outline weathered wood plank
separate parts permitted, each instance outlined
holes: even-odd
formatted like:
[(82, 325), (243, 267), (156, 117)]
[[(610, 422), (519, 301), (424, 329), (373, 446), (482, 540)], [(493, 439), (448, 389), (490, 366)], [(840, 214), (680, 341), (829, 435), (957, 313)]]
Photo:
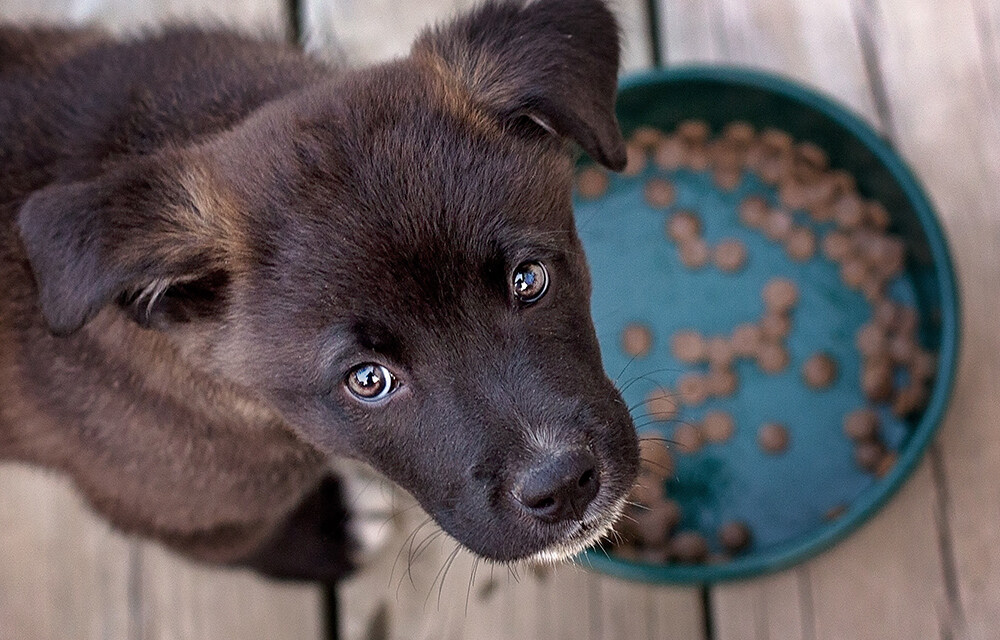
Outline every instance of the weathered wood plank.
[[(908, 487), (876, 521), (829, 553), (800, 567), (758, 581), (716, 587), (711, 595), (718, 638), (894, 638), (933, 637), (949, 624), (940, 547), (934, 523), (937, 495), (926, 460)], [(876, 95), (870, 90), (870, 74), (856, 29), (851, 5), (846, 0), (818, 3), (789, 0), (722, 0), (693, 3), (686, 0), (667, 0), (660, 20), (668, 63), (712, 62), (752, 66), (785, 75), (831, 94), (854, 109), (877, 128), (884, 130)]]
[[(444, 20), (458, 12), (476, 5), (478, 0), (305, 0), (303, 6), (304, 28), (304, 42), (307, 49), (327, 56), (342, 57), (352, 64), (362, 64), (406, 55), (413, 39), (425, 26)], [(641, 69), (652, 65), (652, 56), (648, 33), (648, 17), (643, 0), (619, 0), (612, 5), (621, 22), (623, 37), (623, 68), (627, 70)]]
[(1000, 621), (1000, 532), (995, 525), (1000, 517), (1000, 486), (995, 479), (1000, 459), (1000, 363), (1000, 336), (994, 318), (1000, 299), (998, 247), (1000, 243), (1000, 78), (998, 67), (999, 8), (989, 0), (967, 0), (949, 3), (947, 10), (930, 1), (881, 0), (869, 6), (877, 57), (883, 70), (889, 105), (901, 148), (928, 189), (944, 221), (957, 264), (963, 296), (963, 349), (953, 401), (938, 444), (942, 460), (940, 472), (947, 490), (944, 512), (954, 554), (953, 608), (956, 620), (955, 637), (994, 638)]
[(153, 26), (167, 22), (196, 22), (206, 24), (223, 25), (251, 33), (284, 37), (290, 32), (291, 20), (287, 3), (281, 0), (242, 0), (238, 2), (207, 2), (197, 0), (1, 0), (0, 5), (0, 19), (25, 22), (32, 21), (66, 22), (79, 24), (96, 23), (118, 32), (133, 32), (144, 26)]

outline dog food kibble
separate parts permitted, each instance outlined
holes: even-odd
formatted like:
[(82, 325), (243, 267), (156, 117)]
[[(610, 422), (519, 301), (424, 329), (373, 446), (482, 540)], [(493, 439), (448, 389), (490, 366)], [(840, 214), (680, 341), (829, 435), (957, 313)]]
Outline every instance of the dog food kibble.
[(929, 394), (924, 384), (918, 381), (912, 381), (900, 389), (893, 400), (892, 405), (893, 414), (901, 418), (906, 417), (924, 408)]
[(683, 531), (674, 535), (670, 542), (670, 555), (678, 561), (682, 563), (698, 563), (704, 560), (708, 554), (708, 545), (706, 540), (701, 534), (691, 531)]
[(672, 419), (676, 416), (678, 408), (678, 400), (674, 393), (667, 389), (663, 388), (657, 388), (650, 392), (646, 397), (646, 409), (649, 414), (654, 420), (663, 421), (667, 421)]
[(709, 372), (707, 380), (709, 393), (715, 397), (728, 397), (734, 394), (737, 390), (738, 382), (736, 375), (731, 369), (725, 368), (714, 368)]
[(673, 439), (681, 453), (689, 454), (697, 452), (701, 448), (703, 444), (702, 436), (698, 428), (693, 425), (687, 424), (680, 424), (674, 430)]
[(758, 433), (758, 442), (761, 449), (768, 453), (776, 454), (784, 452), (787, 448), (789, 444), (789, 435), (787, 429), (781, 425), (772, 423), (762, 426)]
[(706, 343), (706, 352), (707, 358), (712, 365), (716, 367), (727, 367), (732, 363), (734, 356), (732, 348), (728, 340), (722, 337), (717, 336), (709, 339)]
[(919, 348), (914, 355), (910, 365), (910, 375), (914, 378), (921, 381), (926, 381), (933, 377), (937, 366), (937, 359), (934, 354)]
[(680, 257), (683, 264), (690, 269), (697, 269), (705, 266), (709, 260), (710, 254), (710, 250), (706, 242), (700, 239), (692, 239), (684, 242), (680, 247)]
[(755, 136), (755, 130), (753, 126), (747, 122), (743, 121), (732, 121), (724, 127), (722, 132), (723, 138), (730, 140), (742, 146), (749, 145), (753, 140)]
[(803, 378), (808, 386), (816, 390), (829, 388), (837, 378), (838, 370), (837, 363), (829, 354), (823, 353), (819, 353), (812, 356), (804, 363), (802, 372)]
[(782, 210), (773, 210), (766, 215), (763, 229), (766, 236), (771, 240), (777, 242), (784, 242), (789, 238), (794, 226), (794, 219), (790, 213)]
[(868, 224), (880, 231), (886, 231), (890, 225), (891, 221), (890, 215), (885, 206), (877, 202), (869, 202), (865, 208), (865, 214)]
[(646, 356), (649, 352), (652, 345), (653, 337), (649, 328), (644, 325), (638, 324), (630, 324), (623, 330), (621, 342), (623, 351), (627, 354), (634, 357), (639, 357)]
[(853, 411), (845, 416), (844, 421), (844, 433), (852, 440), (859, 441), (870, 440), (876, 438), (878, 434), (879, 422), (877, 414), (871, 409), (866, 408)]
[(699, 239), (701, 232), (701, 224), (699, 218), (693, 213), (686, 211), (682, 211), (674, 214), (669, 218), (667, 225), (667, 235), (675, 242), (681, 244), (693, 240)]
[(862, 368), (861, 383), (862, 389), (866, 397), (873, 402), (880, 402), (890, 399), (893, 389), (892, 369), (888, 362), (882, 359), (873, 359), (864, 363)]
[(626, 165), (621, 173), (626, 176), (635, 176), (641, 173), (645, 169), (647, 162), (647, 155), (645, 149), (637, 144), (631, 143), (626, 146)]
[(780, 344), (772, 342), (764, 342), (759, 351), (757, 358), (758, 366), (765, 372), (771, 374), (775, 374), (784, 370), (789, 364), (789, 355), (787, 350)]
[(742, 223), (748, 227), (756, 229), (762, 228), (767, 218), (769, 211), (768, 203), (762, 198), (758, 196), (750, 196), (742, 201), (739, 207), (739, 216)]
[(789, 317), (781, 313), (767, 312), (760, 322), (760, 330), (764, 339), (777, 342), (786, 337), (791, 332), (791, 321)]
[(713, 179), (716, 186), (725, 191), (733, 191), (738, 187), (742, 179), (742, 172), (732, 169), (717, 169), (713, 174)]
[(883, 300), (875, 305), (873, 316), (875, 324), (886, 330), (894, 330), (898, 324), (896, 320), (898, 313), (898, 307), (892, 300)]
[(711, 132), (710, 127), (706, 121), (692, 119), (681, 122), (677, 127), (676, 131), (678, 136), (683, 140), (689, 144), (701, 144), (707, 141)]
[(731, 344), (735, 355), (742, 357), (752, 357), (757, 353), (762, 339), (762, 333), (761, 328), (757, 325), (749, 323), (744, 323), (736, 327), (732, 333)]
[(899, 307), (895, 318), (894, 327), (897, 333), (910, 335), (914, 334), (917, 328), (918, 321), (918, 317), (915, 309), (911, 307)]
[(874, 472), (877, 477), (881, 478), (888, 474), (894, 467), (897, 461), (898, 457), (897, 453), (892, 451), (887, 451), (882, 457), (876, 465)]
[(668, 136), (661, 140), (657, 145), (654, 151), (653, 156), (654, 163), (660, 168), (664, 170), (674, 170), (680, 168), (684, 162), (685, 152), (685, 144), (677, 136)]
[(695, 331), (679, 331), (672, 336), (671, 341), (671, 349), (675, 358), (685, 363), (692, 364), (700, 362), (706, 359), (707, 355), (707, 344), (703, 337)]
[(577, 190), (581, 197), (588, 199), (595, 199), (603, 196), (607, 189), (609, 184), (609, 180), (608, 176), (604, 171), (594, 167), (588, 167), (580, 171), (577, 180)]
[(918, 347), (913, 336), (906, 334), (898, 334), (889, 341), (889, 354), (895, 364), (909, 364), (913, 359), (917, 351)]
[(690, 406), (698, 406), (702, 404), (707, 400), (709, 393), (707, 381), (703, 376), (696, 374), (687, 374), (680, 377), (677, 384), (677, 390), (683, 404)]
[(726, 523), (719, 529), (718, 538), (720, 543), (728, 552), (733, 553), (738, 552), (744, 549), (750, 544), (751, 538), (751, 532), (749, 527), (745, 522), (739, 521), (731, 521)]
[(833, 231), (824, 235), (822, 242), (822, 249), (825, 256), (835, 262), (839, 262), (847, 258), (852, 250), (852, 245), (848, 236), (844, 233), (840, 231)]
[(746, 247), (738, 240), (725, 240), (716, 245), (714, 253), (714, 261), (717, 267), (723, 271), (732, 273), (740, 270), (744, 267), (747, 257)]
[(673, 185), (669, 182), (661, 178), (654, 178), (647, 181), (644, 190), (644, 196), (646, 201), (650, 206), (660, 209), (667, 208), (673, 204), (675, 197), (675, 191)]
[(724, 411), (709, 411), (704, 417), (701, 424), (702, 435), (705, 441), (715, 443), (725, 442), (731, 438), (735, 428), (735, 423), (733, 417)]
[(632, 132), (631, 141), (636, 145), (645, 149), (653, 149), (663, 138), (663, 134), (658, 130), (652, 127), (639, 127)]
[(783, 278), (774, 278), (765, 285), (762, 295), (763, 299), (768, 310), (778, 313), (787, 313), (795, 306), (798, 300), (798, 290), (796, 285), (791, 280)]
[(874, 472), (879, 462), (884, 454), (884, 446), (879, 442), (875, 440), (866, 440), (856, 443), (854, 453), (855, 461), (859, 468), (869, 472)]
[(661, 501), (651, 505), (649, 509), (637, 511), (636, 516), (638, 535), (645, 545), (654, 546), (667, 544), (670, 532), (677, 523), (679, 514), (665, 502)]
[(649, 471), (649, 474), (657, 477), (666, 478), (672, 477), (674, 473), (674, 461), (671, 452), (665, 443), (659, 438), (647, 438), (640, 438), (639, 444), (641, 465)]
[(847, 260), (842, 264), (841, 271), (841, 279), (847, 286), (853, 289), (859, 289), (867, 276), (865, 264), (860, 260), (851, 258)]
[(863, 223), (864, 219), (864, 214), (863, 203), (858, 195), (851, 193), (841, 195), (833, 206), (834, 214), (834, 218), (838, 226), (845, 229), (855, 229)]
[(856, 344), (859, 351), (863, 356), (868, 357), (885, 354), (888, 348), (888, 342), (884, 330), (880, 325), (872, 323), (864, 325), (857, 333)]
[(785, 243), (785, 247), (788, 254), (792, 259), (801, 262), (809, 260), (813, 257), (816, 251), (816, 237), (812, 230), (808, 228), (799, 226), (794, 228), (789, 235)]

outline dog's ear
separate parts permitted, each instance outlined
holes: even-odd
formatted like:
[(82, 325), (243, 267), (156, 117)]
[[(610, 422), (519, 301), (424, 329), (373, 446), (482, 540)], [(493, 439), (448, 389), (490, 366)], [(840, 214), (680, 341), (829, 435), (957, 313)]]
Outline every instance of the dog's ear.
[(218, 292), (204, 290), (221, 284), (225, 239), (229, 231), (220, 196), (207, 184), (208, 176), (196, 167), (160, 158), (146, 157), (115, 166), (101, 176), (85, 181), (51, 185), (34, 193), (21, 207), (16, 223), (39, 291), (40, 308), (51, 331), (63, 335), (76, 330), (108, 303), (116, 301), (126, 307), (140, 324), (150, 325), (155, 319), (174, 318), (185, 314), (184, 293), (200, 306)]
[(620, 171), (626, 163), (625, 145), (614, 112), (620, 51), (618, 27), (613, 15), (601, 0), (489, 0), (486, 4), (448, 24), (424, 32), (413, 45), (413, 55), (443, 62), (446, 69), (467, 87), (473, 100), (502, 119), (529, 118), (548, 131), (576, 141), (590, 156), (608, 168)]

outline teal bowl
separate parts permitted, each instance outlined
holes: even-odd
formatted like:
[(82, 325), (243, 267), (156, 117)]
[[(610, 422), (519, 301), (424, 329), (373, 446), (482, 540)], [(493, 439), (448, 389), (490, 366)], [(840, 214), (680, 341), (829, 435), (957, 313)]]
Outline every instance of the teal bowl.
[[(905, 273), (891, 285), (890, 296), (920, 311), (919, 341), (938, 354), (938, 366), (926, 408), (915, 418), (900, 420), (881, 407), (883, 440), (899, 455), (895, 467), (880, 479), (859, 470), (853, 462), (852, 446), (840, 429), (844, 413), (865, 404), (859, 385), (860, 359), (854, 347), (855, 332), (871, 315), (871, 307), (861, 294), (841, 285), (836, 266), (820, 255), (805, 263), (790, 262), (782, 250), (737, 223), (734, 209), (744, 194), (767, 187), (748, 174), (733, 194), (714, 189), (710, 179), (692, 174), (676, 182), (678, 207), (699, 210), (707, 241), (736, 236), (745, 242), (750, 257), (745, 269), (736, 276), (712, 269), (686, 270), (663, 234), (664, 213), (647, 207), (642, 198), (642, 182), (661, 171), (651, 163), (639, 177), (612, 176), (607, 193), (597, 200), (575, 200), (577, 222), (594, 278), (593, 313), (608, 374), (617, 381), (629, 406), (637, 406), (654, 386), (670, 386), (690, 367), (671, 359), (668, 336), (682, 328), (695, 328), (711, 336), (761, 315), (760, 290), (768, 279), (779, 274), (799, 282), (800, 301), (788, 341), (791, 363), (784, 373), (767, 377), (749, 363), (737, 363), (740, 386), (733, 398), (713, 399), (695, 410), (685, 407), (678, 419), (695, 422), (706, 410), (721, 409), (733, 413), (738, 427), (731, 441), (677, 457), (677, 477), (666, 488), (685, 510), (681, 528), (699, 531), (711, 539), (720, 524), (733, 518), (749, 522), (754, 538), (749, 549), (733, 557), (699, 565), (654, 564), (620, 558), (596, 548), (578, 558), (582, 566), (627, 579), (658, 583), (702, 583), (750, 577), (785, 568), (827, 549), (864, 523), (897, 491), (913, 470), (942, 420), (952, 386), (959, 344), (959, 300), (948, 246), (931, 204), (911, 171), (888, 143), (858, 117), (827, 97), (780, 77), (742, 68), (682, 68), (650, 72), (622, 80), (616, 111), (626, 137), (640, 125), (669, 131), (686, 118), (706, 120), (716, 133), (734, 119), (787, 131), (799, 141), (812, 141), (828, 153), (831, 165), (854, 175), (860, 195), (882, 202), (891, 214), (890, 232), (902, 237), (909, 248)], [(800, 377), (801, 363), (818, 349), (832, 353), (841, 371), (833, 388), (819, 392), (804, 387)], [(763, 454), (756, 443), (757, 426), (770, 419), (788, 424), (793, 437), (788, 452), (779, 456)], [(621, 330), (631, 322), (640, 322), (653, 329), (654, 345), (648, 357), (632, 360), (620, 347)], [(670, 436), (669, 424), (640, 424), (640, 432)], [(824, 516), (834, 506), (843, 510), (835, 520)]]

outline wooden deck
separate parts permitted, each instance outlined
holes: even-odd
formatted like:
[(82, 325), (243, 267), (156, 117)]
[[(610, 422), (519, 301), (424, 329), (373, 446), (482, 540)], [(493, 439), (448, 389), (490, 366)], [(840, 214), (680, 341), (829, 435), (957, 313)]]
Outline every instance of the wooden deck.
[[(342, 636), (350, 639), (529, 638), (718, 640), (983, 639), (1000, 637), (1000, 333), (996, 318), (1000, 294), (1000, 2), (991, 0), (659, 0), (651, 17), (646, 0), (615, 0), (626, 33), (626, 67), (633, 70), (660, 64), (717, 63), (747, 65), (780, 72), (837, 97), (882, 131), (910, 162), (941, 213), (957, 264), (964, 305), (963, 350), (951, 409), (935, 444), (907, 485), (877, 517), (846, 541), (816, 559), (767, 578), (707, 588), (642, 587), (567, 566), (548, 572), (513, 576), (481, 566), (470, 588), (473, 559), (460, 553), (443, 581), (438, 573), (454, 547), (441, 536), (425, 548), (406, 573), (407, 536), (424, 518), (415, 508), (392, 526), (398, 537), (366, 571), (340, 588)], [(0, 466), (0, 640), (177, 638), (318, 639), (324, 635), (322, 594), (317, 587), (277, 585), (244, 573), (195, 567), (149, 544), (122, 538), (86, 512), (65, 481), (20, 466)], [(125, 29), (171, 17), (208, 19), (254, 30), (293, 34), (293, 14), (306, 44), (317, 50), (340, 52), (358, 64), (402, 53), (421, 25), (472, 3), (467, 0), (302, 0), (297, 12), (280, 0), (213, 2), (193, 0), (0, 0), (0, 18), (94, 20)]]

